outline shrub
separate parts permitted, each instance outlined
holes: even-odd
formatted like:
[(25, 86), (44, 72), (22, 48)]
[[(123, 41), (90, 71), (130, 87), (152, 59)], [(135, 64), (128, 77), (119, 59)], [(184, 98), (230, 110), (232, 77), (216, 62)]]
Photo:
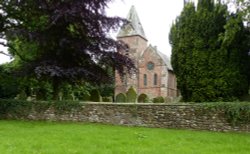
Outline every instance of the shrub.
[(32, 104), (34, 110), (39, 113), (44, 113), (48, 108), (49, 110), (49, 107), (53, 104), (49, 101), (33, 101)]
[(73, 110), (80, 110), (81, 108), (81, 104), (77, 101), (55, 101), (53, 102), (52, 103), (52, 104), (54, 108), (56, 114), (62, 114), (66, 112), (69, 112)]
[(12, 118), (16, 119), (23, 118), (27, 117), (30, 112), (32, 108), (32, 102), (27, 101), (23, 100), (6, 100), (0, 99), (0, 118)]
[(164, 103), (164, 98), (162, 96), (158, 96), (158, 97), (153, 98), (153, 103)]
[(135, 103), (137, 98), (137, 94), (135, 89), (132, 87), (130, 87), (127, 92), (126, 94), (127, 96), (127, 102), (131, 102)]
[(113, 101), (112, 97), (103, 97), (103, 102), (113, 102)]
[(126, 102), (127, 97), (126, 96), (124, 93), (118, 93), (120, 94), (116, 95), (116, 100), (114, 101), (119, 102)]
[(27, 95), (23, 89), (18, 95), (17, 98), (19, 100), (26, 100), (27, 99)]
[(203, 105), (203, 108), (209, 108), (210, 110), (214, 109), (220, 111), (220, 110), (224, 110), (224, 113), (227, 120), (231, 125), (236, 126), (242, 124), (249, 124), (250, 122), (250, 103), (248, 102), (231, 102), (233, 103), (225, 102), (221, 102), (217, 103), (208, 103)]
[(83, 101), (90, 101), (90, 94), (84, 94), (80, 96), (79, 99)]
[(90, 101), (95, 102), (101, 102), (102, 100), (101, 95), (100, 97), (100, 92), (97, 90), (92, 90), (90, 93)]
[(140, 94), (138, 98), (138, 102), (141, 103), (148, 103), (149, 101), (149, 97), (145, 94)]

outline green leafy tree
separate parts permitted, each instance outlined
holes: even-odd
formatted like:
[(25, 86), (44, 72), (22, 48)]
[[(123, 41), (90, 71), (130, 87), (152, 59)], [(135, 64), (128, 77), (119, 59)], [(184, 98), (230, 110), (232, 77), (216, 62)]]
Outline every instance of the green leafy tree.
[(184, 101), (194, 101), (198, 102), (207, 101), (228, 101), (233, 100), (247, 93), (248, 89), (248, 75), (247, 70), (249, 65), (248, 60), (248, 54), (247, 35), (248, 31), (243, 25), (242, 18), (236, 14), (230, 14), (227, 10), (227, 6), (218, 2), (216, 3), (212, 0), (198, 0), (197, 9), (193, 3), (187, 3), (181, 14), (173, 25), (169, 36), (172, 47), (172, 64), (177, 77), (178, 87), (180, 90)]
[(14, 98), (19, 92), (20, 79), (14, 76), (13, 77), (11, 73), (11, 69), (8, 64), (3, 64), (1, 65), (0, 66), (0, 98)]

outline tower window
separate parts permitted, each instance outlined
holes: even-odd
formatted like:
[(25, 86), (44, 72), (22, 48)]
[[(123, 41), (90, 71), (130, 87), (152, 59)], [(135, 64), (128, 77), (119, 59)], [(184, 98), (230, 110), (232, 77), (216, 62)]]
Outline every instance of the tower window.
[(155, 85), (159, 84), (157, 83), (158, 79), (158, 78), (157, 74), (154, 74), (154, 85)]
[(144, 86), (147, 86), (147, 76), (148, 75), (144, 74)]

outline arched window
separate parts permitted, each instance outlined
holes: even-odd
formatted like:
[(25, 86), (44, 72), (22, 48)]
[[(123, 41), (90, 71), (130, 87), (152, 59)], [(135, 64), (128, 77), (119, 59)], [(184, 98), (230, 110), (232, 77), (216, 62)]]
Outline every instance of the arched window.
[(144, 86), (147, 86), (147, 76), (148, 75), (144, 74)]
[(158, 78), (157, 74), (154, 74), (154, 85), (155, 85), (159, 84), (157, 83), (158, 79)]

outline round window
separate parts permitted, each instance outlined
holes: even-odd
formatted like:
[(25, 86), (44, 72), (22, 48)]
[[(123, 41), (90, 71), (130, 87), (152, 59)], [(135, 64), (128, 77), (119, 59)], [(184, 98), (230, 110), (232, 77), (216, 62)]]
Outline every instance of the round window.
[(148, 71), (149, 70), (153, 70), (154, 68), (154, 63), (150, 62), (147, 64)]

